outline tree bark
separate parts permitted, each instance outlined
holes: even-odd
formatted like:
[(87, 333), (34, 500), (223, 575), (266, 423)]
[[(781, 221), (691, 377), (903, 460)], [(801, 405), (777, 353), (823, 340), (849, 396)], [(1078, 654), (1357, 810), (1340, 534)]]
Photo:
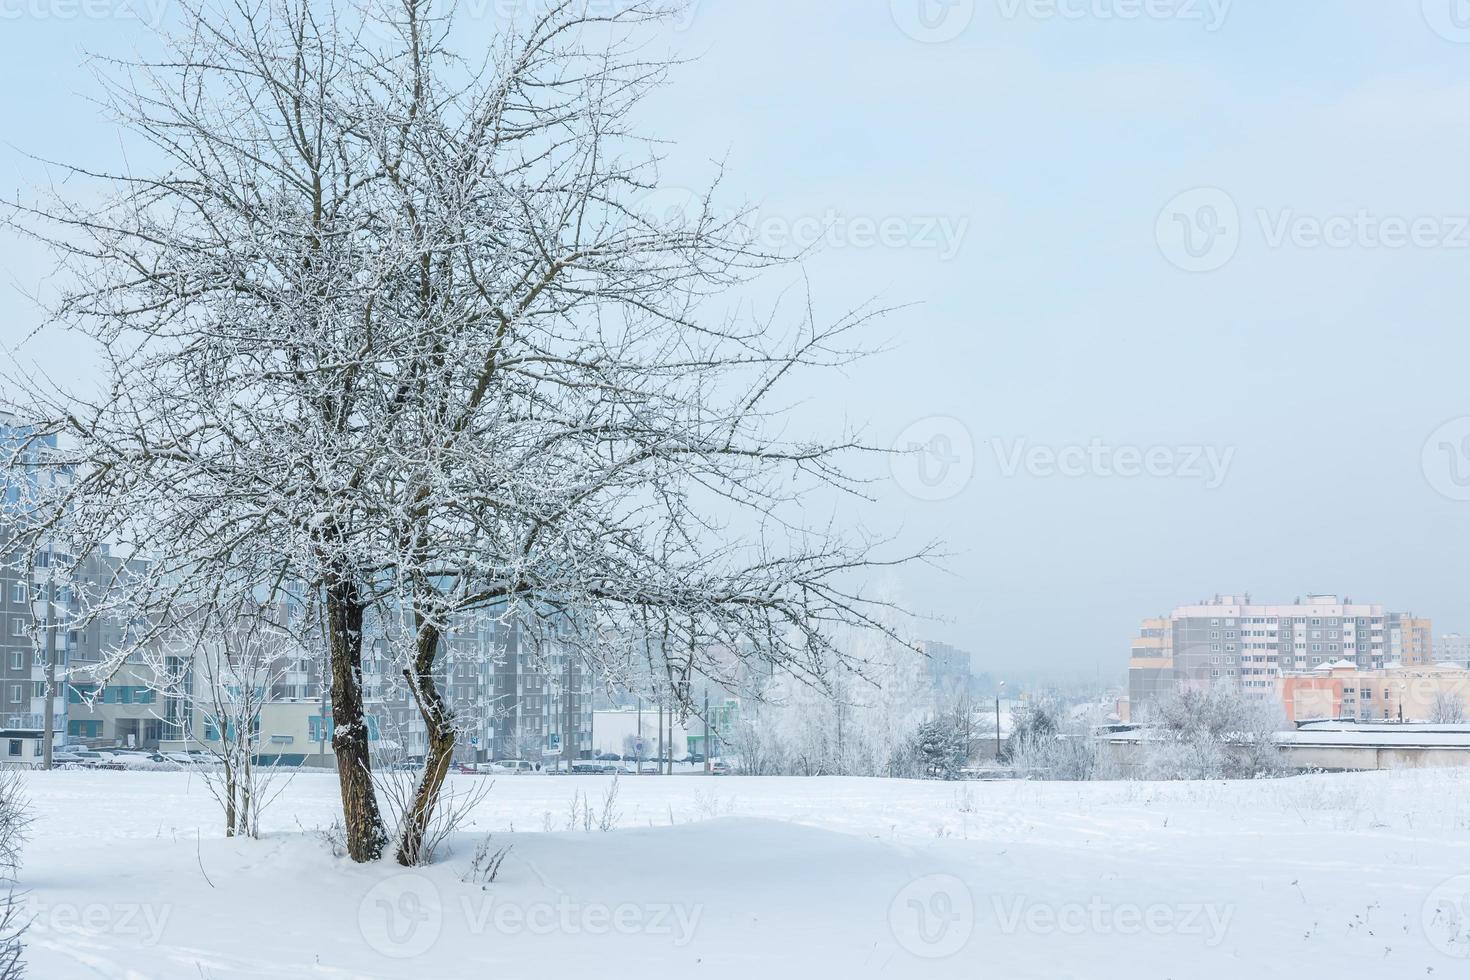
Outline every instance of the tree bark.
[(369, 752), (369, 734), (362, 696), (361, 669), (363, 606), (354, 584), (344, 576), (339, 575), (326, 586), (326, 601), (332, 682), (333, 749), (336, 757), (343, 807), (347, 851), (352, 860), (361, 863), (380, 859), (387, 840), (375, 794)]
[(427, 742), (425, 766), (411, 806), (404, 815), (396, 858), (399, 864), (410, 867), (417, 866), (428, 856), (424, 852), (426, 838), (440, 791), (449, 771), (456, 738), (452, 715), (437, 687), (433, 673), (441, 636), (439, 628), (420, 616), (418, 620), (414, 666), (404, 673), (426, 726)]

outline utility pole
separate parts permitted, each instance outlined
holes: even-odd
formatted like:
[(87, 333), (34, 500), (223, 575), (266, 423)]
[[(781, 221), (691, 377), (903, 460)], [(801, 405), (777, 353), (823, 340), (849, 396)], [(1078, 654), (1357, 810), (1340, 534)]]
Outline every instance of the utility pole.
[(996, 729), (996, 740), (995, 757), (998, 763), (1001, 758), (1001, 713), (1000, 704), (1001, 696), (1006, 683), (1002, 681), (997, 689), (995, 705)]
[(712, 750), (710, 716), (708, 687), (706, 687), (704, 698), (704, 742), (703, 746), (704, 765), (705, 775), (712, 774), (712, 766), (711, 762)]
[(54, 603), (55, 595), (54, 556), (48, 560), (48, 576), (46, 610), (47, 648), (46, 675), (44, 692), (43, 717), (43, 768), (50, 771), (53, 767), (54, 715), (54, 695), (56, 680), (56, 672), (55, 667), (57, 642)]
[(637, 712), (637, 737), (635, 743), (635, 752), (636, 762), (635, 775), (641, 775), (642, 771), (643, 734), (642, 723), (642, 717), (641, 696), (636, 696)]
[(661, 698), (658, 707), (658, 754), (657, 759), (658, 773), (662, 775), (664, 765), (663, 761), (664, 755), (664, 708)]

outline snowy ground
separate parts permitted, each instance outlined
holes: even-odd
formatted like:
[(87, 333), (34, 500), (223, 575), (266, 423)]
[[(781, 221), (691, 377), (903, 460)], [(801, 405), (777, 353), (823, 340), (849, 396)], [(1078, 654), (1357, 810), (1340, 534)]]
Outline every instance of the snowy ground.
[[(1364, 979), (1470, 976), (1470, 772), (1422, 771), (1309, 777), (1254, 783), (1145, 784), (939, 783), (852, 779), (637, 777), (621, 779), (618, 831), (563, 831), (575, 790), (599, 803), (607, 778), (533, 775), (500, 778), (447, 859), (426, 871), (352, 866), (304, 830), (332, 822), (336, 781), (331, 775), (301, 775), (267, 814), (268, 837), (256, 842), (224, 840), (215, 806), (196, 774), (59, 771), (28, 776), (38, 820), (22, 874), (33, 916), (28, 957), (35, 978), (424, 978), (664, 977), (669, 978), (926, 978), (1198, 980), (1340, 975)], [(485, 888), (459, 880), (484, 833), (513, 847), (497, 882)]]

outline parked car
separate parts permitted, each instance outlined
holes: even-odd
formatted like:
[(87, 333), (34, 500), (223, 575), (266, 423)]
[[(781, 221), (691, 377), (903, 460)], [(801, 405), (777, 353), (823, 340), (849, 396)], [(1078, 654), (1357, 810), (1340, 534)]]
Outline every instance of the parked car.
[(60, 750), (53, 750), (52, 757), (52, 762), (54, 766), (68, 765), (79, 766), (84, 763), (82, 756), (77, 752), (62, 749)]
[[(122, 768), (122, 765), (114, 760), (114, 756), (110, 753), (94, 750), (77, 750), (66, 754), (74, 758), (76, 763), (89, 768)], [(53, 764), (55, 761), (55, 753), (53, 753)]]
[(618, 766), (592, 761), (582, 761), (572, 763), (570, 770), (573, 774), (615, 774), (619, 772)]
[(614, 753), (604, 753), (596, 757), (598, 761), (611, 762), (619, 762), (623, 761), (623, 757), (621, 755)]
[(728, 775), (732, 772), (728, 763), (721, 761), (717, 761), (711, 764), (710, 771), (712, 775)]
[(691, 753), (681, 760), (680, 761), (687, 764), (703, 764), (705, 761), (705, 756), (698, 753)]
[(531, 762), (524, 760), (502, 760), (488, 764), (487, 772), (515, 774), (532, 773), (537, 771), (537, 767)]

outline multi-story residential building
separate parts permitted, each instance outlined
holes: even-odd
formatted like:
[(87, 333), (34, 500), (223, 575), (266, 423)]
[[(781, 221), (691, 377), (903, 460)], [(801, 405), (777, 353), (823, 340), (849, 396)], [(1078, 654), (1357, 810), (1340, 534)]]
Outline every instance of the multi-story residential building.
[(1400, 636), (1420, 637), (1418, 622), (1413, 620), (1405, 633), (1402, 617), (1387, 616), (1381, 605), (1358, 603), (1332, 595), (1312, 595), (1289, 604), (1260, 604), (1246, 594), (1225, 594), (1191, 605), (1180, 606), (1167, 616), (1145, 620), (1133, 644), (1130, 662), (1130, 699), (1135, 718), (1141, 705), (1187, 687), (1200, 689), (1222, 687), (1251, 697), (1276, 698), (1281, 674), (1345, 660), (1364, 670), (1382, 669), (1390, 653), (1389, 622), (1399, 623)]
[(1129, 706), (1139, 705), (1170, 695), (1176, 688), (1174, 674), (1173, 643), (1173, 622), (1167, 618), (1153, 618), (1143, 620), (1138, 636), (1133, 640), (1129, 664)]
[(1439, 637), (1434, 650), (1435, 660), (1439, 662), (1455, 663), (1464, 666), (1470, 666), (1470, 636), (1458, 633), (1446, 633)]
[(1450, 665), (1393, 665), (1380, 670), (1365, 670), (1345, 660), (1322, 665), (1311, 671), (1286, 673), (1281, 680), (1282, 703), (1289, 721), (1325, 720), (1389, 721), (1442, 723), (1470, 721), (1470, 671)]
[[(554, 640), (535, 640), (519, 625), (490, 616), (474, 617), (447, 635), (437, 682), (463, 733), (456, 751), (456, 761), (484, 761), (513, 758), (570, 762), (592, 756), (592, 678), (581, 658)], [(388, 637), (377, 637), (370, 646), (364, 670), (365, 697), (391, 738), (403, 745), (410, 756), (424, 753), (428, 739), (417, 706), (397, 670)]]
[(1432, 664), (1435, 660), (1432, 622), (1428, 619), (1416, 617), (1411, 614), (1390, 614), (1387, 624), (1388, 650), (1388, 661), (1406, 666), (1416, 666)]
[(920, 648), (926, 659), (925, 664), (929, 677), (935, 688), (938, 697), (942, 700), (951, 700), (971, 692), (973, 677), (970, 654), (966, 651), (946, 643), (935, 641), (921, 641)]

